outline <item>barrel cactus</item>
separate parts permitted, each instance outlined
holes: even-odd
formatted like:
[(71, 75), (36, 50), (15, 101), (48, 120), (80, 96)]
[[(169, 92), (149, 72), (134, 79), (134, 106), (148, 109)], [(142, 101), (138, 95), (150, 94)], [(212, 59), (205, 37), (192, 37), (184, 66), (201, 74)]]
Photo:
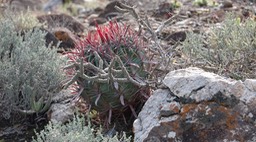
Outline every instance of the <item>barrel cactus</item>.
[(96, 31), (92, 31), (90, 32), (78, 42), (73, 50), (67, 54), (72, 64), (66, 67), (66, 71), (73, 77), (66, 85), (67, 86), (76, 83), (78, 87), (77, 91), (85, 100), (90, 106), (90, 110), (96, 111), (105, 124), (110, 124), (113, 119), (111, 118), (125, 118), (124, 113), (128, 111), (136, 117), (135, 107), (149, 95), (150, 87), (148, 87), (147, 82), (150, 72), (151, 66), (149, 62), (148, 50), (146, 45), (140, 37), (128, 26), (114, 22), (109, 22), (108, 25), (102, 26), (101, 27), (97, 26)]

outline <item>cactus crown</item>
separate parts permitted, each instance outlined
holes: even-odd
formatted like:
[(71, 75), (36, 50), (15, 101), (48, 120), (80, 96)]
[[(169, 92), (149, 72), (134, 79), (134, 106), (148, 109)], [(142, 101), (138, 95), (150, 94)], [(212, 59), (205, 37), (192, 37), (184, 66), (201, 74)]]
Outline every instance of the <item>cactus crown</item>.
[[(122, 26), (116, 22), (109, 22), (109, 25), (104, 26), (100, 27), (96, 24), (97, 29), (93, 32), (89, 32), (87, 36), (83, 38), (85, 39), (80, 40), (76, 46), (76, 49), (72, 51), (69, 57), (72, 61), (76, 61), (82, 57), (84, 57), (83, 58), (85, 62), (90, 61), (91, 61), (92, 57), (87, 55), (91, 55), (94, 51), (98, 52), (101, 56), (103, 58), (110, 61), (113, 57), (113, 56), (118, 55), (122, 58), (126, 57), (126, 59), (128, 54), (133, 54), (130, 52), (137, 52), (138, 50), (142, 51), (144, 47), (142, 40), (140, 40), (138, 36), (131, 30), (129, 26), (123, 25), (125, 26)], [(122, 57), (120, 55), (120, 54), (124, 56)], [(76, 54), (76, 56), (73, 55)]]

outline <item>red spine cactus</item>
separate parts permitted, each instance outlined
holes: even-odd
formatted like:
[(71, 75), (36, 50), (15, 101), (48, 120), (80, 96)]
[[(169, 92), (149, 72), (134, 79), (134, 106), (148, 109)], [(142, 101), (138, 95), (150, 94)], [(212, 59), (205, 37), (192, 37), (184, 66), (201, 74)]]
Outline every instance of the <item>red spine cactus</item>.
[(69, 74), (70, 74), (74, 77), (67, 84), (67, 86), (77, 81), (78, 87), (78, 91), (90, 106), (91, 110), (96, 110), (99, 114), (100, 118), (106, 122), (110, 123), (113, 117), (117, 118), (121, 117), (125, 118), (123, 113), (129, 109), (136, 118), (137, 115), (134, 108), (140, 103), (143, 97), (149, 95), (149, 88), (147, 85), (146, 81), (149, 75), (148, 71), (149, 67), (145, 62), (149, 60), (147, 54), (148, 50), (139, 36), (128, 26), (120, 24), (116, 22), (110, 22), (108, 25), (100, 27), (98, 26), (95, 32), (89, 32), (87, 36), (80, 40), (72, 51), (68, 53), (68, 57), (73, 64), (66, 68)]

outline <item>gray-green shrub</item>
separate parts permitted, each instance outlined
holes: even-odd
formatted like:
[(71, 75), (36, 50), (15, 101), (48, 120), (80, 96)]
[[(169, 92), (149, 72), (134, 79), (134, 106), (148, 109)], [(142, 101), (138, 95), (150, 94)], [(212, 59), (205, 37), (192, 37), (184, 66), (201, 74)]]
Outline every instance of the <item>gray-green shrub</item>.
[(194, 66), (199, 66), (206, 69), (209, 69), (219, 74), (236, 79), (255, 78), (256, 76), (255, 71), (256, 73), (256, 22), (250, 19), (241, 22), (239, 18), (236, 18), (231, 14), (227, 16), (227, 17), (219, 27), (216, 26), (212, 28), (208, 34), (202, 34), (188, 33), (187, 39), (183, 43), (183, 50), (185, 54), (188, 58), (188, 62)]
[(40, 112), (45, 111), (50, 104), (51, 98), (52, 93), (57, 92), (61, 82), (64, 78), (64, 75), (62, 71), (62, 66), (64, 66), (66, 61), (58, 55), (55, 49), (46, 48), (45, 45), (45, 38), (44, 40), (45, 33), (38, 28), (28, 29), (22, 32), (17, 30), (17, 22), (13, 18), (8, 17), (0, 19), (0, 89), (0, 118), (3, 117), (7, 119), (11, 118), (11, 114), (14, 114), (18, 112), (29, 113)]
[(54, 123), (54, 124), (50, 122), (49, 123), (45, 128), (45, 129), (38, 133), (36, 133), (36, 138), (33, 138), (32, 142), (130, 142), (132, 138), (126, 136), (124, 132), (122, 136), (118, 136), (118, 134), (117, 133), (114, 137), (110, 137), (102, 135), (102, 131), (100, 129), (97, 131), (94, 130), (90, 123), (86, 127), (85, 125), (85, 121), (83, 117), (81, 117), (75, 116), (74, 119), (65, 125), (63, 125), (59, 123)]

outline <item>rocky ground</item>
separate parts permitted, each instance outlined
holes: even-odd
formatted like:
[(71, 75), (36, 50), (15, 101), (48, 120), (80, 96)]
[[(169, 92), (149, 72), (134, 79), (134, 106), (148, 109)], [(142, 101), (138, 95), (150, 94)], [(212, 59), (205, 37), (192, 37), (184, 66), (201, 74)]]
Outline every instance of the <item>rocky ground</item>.
[[(141, 19), (138, 20), (146, 21), (150, 24), (152, 31), (157, 30), (165, 21), (170, 20), (161, 31), (162, 32), (157, 33), (157, 37), (161, 42), (161, 46), (165, 49), (173, 49), (177, 57), (179, 57), (179, 51), (174, 49), (180, 46), (178, 42), (186, 40), (186, 31), (203, 32), (207, 32), (212, 26), (220, 24), (225, 19), (226, 13), (230, 12), (233, 13), (242, 20), (249, 18), (255, 19), (256, 5), (253, 0), (235, 0), (231, 1), (227, 0), (201, 0), (123, 0), (116, 1), (110, 0), (71, 0), (71, 4), (64, 0), (48, 0), (35, 1), (31, 0), (17, 0), (7, 1), (2, 0), (0, 9), (2, 13), (5, 8), (10, 6), (19, 11), (24, 11), (28, 6), (41, 23), (47, 22), (45, 29), (48, 33), (46, 37), (46, 41), (51, 42), (52, 40), (55, 45), (58, 41), (62, 41), (60, 52), (67, 50), (73, 46), (78, 39), (84, 35), (86, 35), (89, 30), (95, 30), (95, 22), (100, 25), (106, 23), (111, 19), (115, 19), (128, 25), (138, 31), (139, 27), (138, 21), (130, 14), (123, 14), (114, 8), (115, 5), (122, 7), (121, 2), (130, 6), (135, 6), (134, 8)], [(0, 137), (6, 137), (16, 135), (23, 136), (26, 132), (23, 131), (31, 128), (26, 127), (16, 125), (18, 126), (0, 128)], [(144, 32), (145, 40), (153, 40), (148, 32)], [(19, 141), (24, 141), (25, 138), (18, 137)], [(147, 31), (147, 27), (141, 27), (146, 31)]]

